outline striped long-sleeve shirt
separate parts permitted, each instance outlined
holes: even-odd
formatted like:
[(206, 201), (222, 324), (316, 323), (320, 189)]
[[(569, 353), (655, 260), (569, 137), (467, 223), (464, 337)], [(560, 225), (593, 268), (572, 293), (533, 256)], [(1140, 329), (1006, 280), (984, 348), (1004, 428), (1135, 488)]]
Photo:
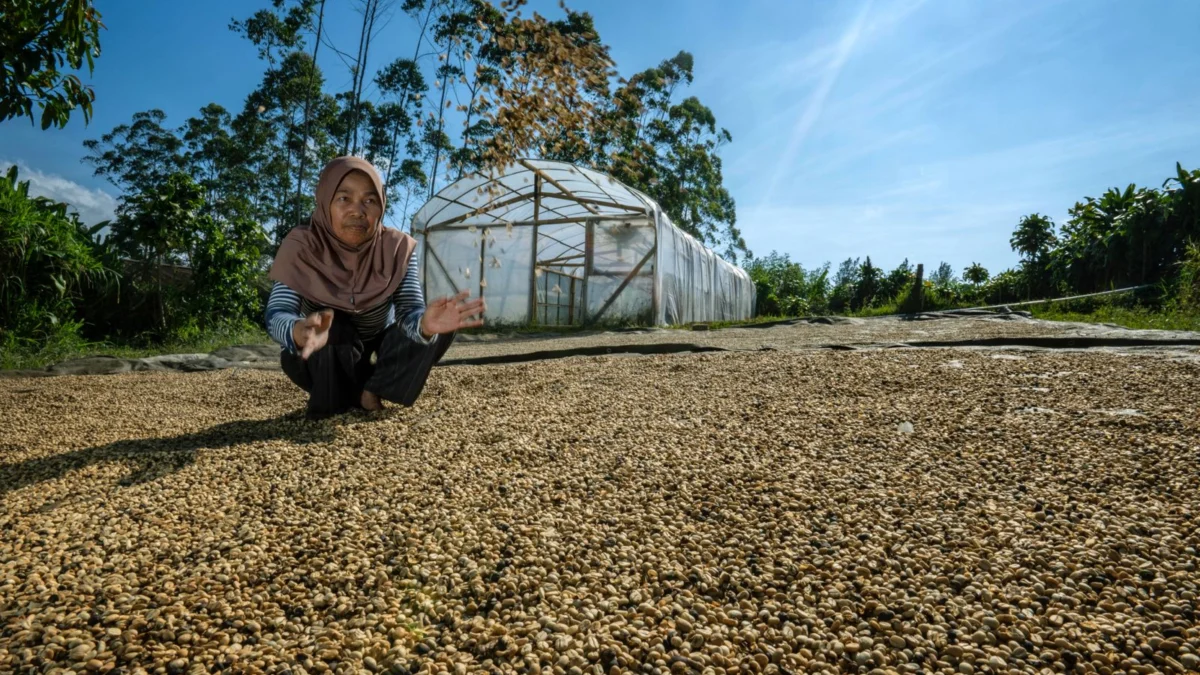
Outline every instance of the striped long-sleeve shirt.
[[(425, 310), (424, 297), (420, 282), (415, 251), (410, 259), (405, 277), (389, 300), (351, 317), (360, 339), (369, 339), (394, 324), (399, 323), (410, 338), (421, 344), (430, 344), (438, 338), (425, 339), (420, 333), (420, 320)], [(293, 339), (293, 325), (303, 317), (323, 309), (280, 282), (275, 282), (268, 299), (265, 315), (265, 322), (269, 335), (285, 349), (293, 353), (300, 353)]]

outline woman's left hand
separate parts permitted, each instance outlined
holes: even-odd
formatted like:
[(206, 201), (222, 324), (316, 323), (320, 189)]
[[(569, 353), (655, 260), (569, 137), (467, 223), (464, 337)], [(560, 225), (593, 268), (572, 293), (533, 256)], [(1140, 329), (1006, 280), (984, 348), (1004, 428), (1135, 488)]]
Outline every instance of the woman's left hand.
[(421, 333), (426, 336), (451, 333), (461, 329), (483, 326), (482, 315), (486, 308), (483, 298), (467, 301), (470, 291), (464, 291), (453, 297), (435, 300), (427, 306), (420, 323)]

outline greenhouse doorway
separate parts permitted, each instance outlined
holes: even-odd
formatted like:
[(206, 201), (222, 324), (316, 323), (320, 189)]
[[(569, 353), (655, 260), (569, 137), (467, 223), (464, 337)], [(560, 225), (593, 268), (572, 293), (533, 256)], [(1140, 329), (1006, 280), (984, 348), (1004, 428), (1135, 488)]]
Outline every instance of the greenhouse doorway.
[(536, 281), (536, 324), (548, 326), (573, 326), (581, 323), (583, 279), (551, 271), (543, 271)]

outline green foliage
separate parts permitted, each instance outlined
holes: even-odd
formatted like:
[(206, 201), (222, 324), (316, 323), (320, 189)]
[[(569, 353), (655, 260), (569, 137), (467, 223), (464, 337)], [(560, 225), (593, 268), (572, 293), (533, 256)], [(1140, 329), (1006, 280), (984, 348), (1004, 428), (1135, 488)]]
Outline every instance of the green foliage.
[(1020, 253), (1023, 261), (1030, 262), (1044, 261), (1055, 243), (1054, 224), (1052, 220), (1039, 214), (1033, 214), (1022, 217), (1010, 241), (1011, 249)]
[(407, 221), (414, 207), (414, 196), (422, 201), (428, 190), (429, 181), (421, 161), (412, 158), (421, 152), (417, 130), (421, 109), (421, 101), (428, 88), (416, 60), (400, 58), (385, 66), (376, 76), (375, 82), (385, 101), (376, 108), (371, 118), (366, 150), (366, 157), (384, 168), (382, 172), (387, 193), (387, 206), (389, 213), (399, 214), (401, 222)]
[(1179, 263), (1180, 270), (1176, 284), (1174, 300), (1176, 307), (1182, 310), (1192, 312), (1200, 312), (1200, 243), (1194, 242), (1189, 242), (1184, 259)]
[(1160, 283), (1175, 274), (1188, 242), (1200, 237), (1200, 170), (1188, 172), (1177, 163), (1175, 176), (1165, 181), (1161, 190), (1128, 186), (1123, 190), (1110, 189), (1099, 198), (1089, 197), (1074, 206), (1058, 240), (1058, 246), (1049, 253), (1050, 268), (1056, 288), (1085, 293), (1130, 285)]
[(119, 251), (132, 260), (143, 263), (148, 276), (152, 264), (178, 264), (186, 261), (187, 253), (199, 230), (198, 223), (204, 203), (203, 190), (188, 174), (177, 172), (170, 175), (160, 184), (145, 191), (126, 196), (121, 203), (117, 220), (111, 225), (112, 241)]
[(745, 265), (745, 269), (756, 286), (756, 316), (790, 317), (824, 313), (828, 311), (828, 266), (807, 272), (799, 263), (791, 262), (788, 256), (773, 252), (764, 258), (753, 258)]
[(147, 192), (164, 182), (169, 175), (180, 170), (184, 164), (183, 157), (180, 153), (183, 144), (173, 131), (161, 126), (166, 116), (160, 109), (134, 113), (131, 124), (119, 125), (98, 140), (90, 139), (83, 143), (89, 152), (83, 160), (95, 167), (94, 175), (104, 177), (126, 194)]
[(973, 262), (970, 266), (965, 269), (963, 273), (963, 279), (977, 286), (987, 282), (989, 278), (989, 271), (977, 262)]
[(955, 275), (952, 267), (949, 263), (942, 261), (933, 273), (929, 275), (928, 280), (932, 283), (935, 288), (941, 289), (950, 287), (955, 280)]
[(858, 309), (870, 307), (882, 300), (881, 291), (882, 270), (871, 263), (871, 259), (868, 255), (860, 268), (853, 296), (852, 309)]
[(115, 274), (93, 250), (89, 243), (91, 234), (65, 204), (38, 197), (29, 197), (29, 182), (18, 182), (18, 170), (14, 165), (0, 180), (0, 329), (6, 349), (30, 343), (71, 341), (82, 325), (74, 319), (74, 310), (87, 286), (115, 283)]
[(267, 242), (263, 230), (246, 214), (245, 204), (225, 202), (220, 210), (232, 217), (223, 219), (207, 212), (203, 188), (185, 173), (173, 173), (157, 189), (126, 196), (108, 242), (131, 262), (129, 283), (123, 296), (107, 296), (100, 300), (105, 312), (95, 311), (91, 317), (108, 328), (111, 334), (128, 341), (165, 340), (182, 331), (186, 334), (231, 321), (255, 320), (261, 313), (261, 302), (254, 283)]
[(0, 335), (0, 369), (39, 369), (69, 359), (103, 355), (125, 358), (138, 358), (177, 353), (209, 353), (223, 347), (235, 345), (267, 343), (271, 340), (261, 325), (245, 323), (227, 322), (203, 331), (193, 325), (183, 326), (161, 341), (146, 341), (130, 342), (115, 340), (92, 341), (73, 333), (62, 332), (44, 341), (32, 342), (10, 342), (8, 334)]
[(337, 139), (345, 135), (347, 126), (335, 98), (323, 92), (324, 78), (313, 56), (307, 53), (305, 35), (315, 27), (317, 0), (272, 0), (270, 8), (257, 11), (248, 19), (231, 22), (230, 29), (246, 38), (254, 45), (266, 67), (259, 86), (247, 96), (241, 112), (230, 122), (235, 142), (232, 156), (225, 173), (228, 183), (262, 226), (273, 230), (276, 247), (290, 230), (311, 213), (311, 201), (305, 196), (313, 193), (318, 168), (338, 153)]
[(731, 263), (749, 252), (737, 226), (734, 200), (723, 184), (722, 164), (717, 152), (733, 139), (728, 131), (718, 127), (713, 112), (694, 96), (675, 101), (678, 88), (692, 83), (694, 59), (690, 53), (681, 51), (676, 56), (631, 77), (615, 94), (605, 110), (603, 131), (593, 141), (597, 167), (655, 199), (667, 213), (674, 224), (706, 244), (718, 248)]
[(1081, 306), (1070, 303), (1050, 303), (1042, 305), (1031, 305), (1030, 310), (1034, 317), (1045, 320), (1112, 324), (1138, 330), (1163, 330), (1200, 331), (1200, 308), (1174, 309), (1140, 306), (1125, 306), (1108, 302), (1100, 302)]
[(59, 72), (65, 69), (80, 70), (86, 62), (90, 74), (94, 67), (94, 60), (100, 53), (99, 32), (103, 25), (90, 0), (20, 0), (4, 3), (0, 16), (0, 122), (17, 117), (27, 117), (36, 121), (35, 106), (40, 110), (40, 128), (65, 127), (76, 107), (83, 112), (85, 122), (90, 121), (95, 94), (92, 88), (84, 85), (76, 75)]
[(915, 273), (907, 258), (903, 262), (881, 279), (878, 294), (884, 298), (897, 298), (901, 293), (905, 293), (915, 277)]
[(236, 220), (223, 227), (212, 218), (205, 217), (200, 220), (200, 238), (194, 249), (192, 264), (191, 294), (193, 315), (204, 329), (227, 322), (256, 321), (262, 314), (263, 308), (255, 283), (258, 261), (268, 243), (262, 230), (252, 221), (245, 219)]

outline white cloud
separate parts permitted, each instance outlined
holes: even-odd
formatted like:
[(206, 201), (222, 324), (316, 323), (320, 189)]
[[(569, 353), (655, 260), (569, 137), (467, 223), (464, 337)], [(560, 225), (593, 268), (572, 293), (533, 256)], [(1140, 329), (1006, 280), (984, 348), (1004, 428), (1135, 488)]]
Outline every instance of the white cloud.
[[(31, 195), (44, 197), (68, 204), (70, 210), (76, 212), (84, 224), (91, 225), (114, 218), (117, 199), (102, 190), (90, 189), (58, 175), (46, 173), (32, 168), (20, 160), (14, 163), (18, 168), (18, 182), (29, 181)], [(7, 172), (14, 162), (5, 160), (0, 160), (0, 172)]]
[(770, 203), (779, 182), (794, 160), (797, 152), (814, 125), (820, 117), (830, 93), (836, 83), (845, 64), (860, 39), (871, 5), (871, 0), (868, 0), (838, 43), (832, 59), (825, 64), (819, 83), (811, 96), (803, 113), (793, 126), (789, 139), (782, 154), (778, 158), (762, 199), (762, 204)]

